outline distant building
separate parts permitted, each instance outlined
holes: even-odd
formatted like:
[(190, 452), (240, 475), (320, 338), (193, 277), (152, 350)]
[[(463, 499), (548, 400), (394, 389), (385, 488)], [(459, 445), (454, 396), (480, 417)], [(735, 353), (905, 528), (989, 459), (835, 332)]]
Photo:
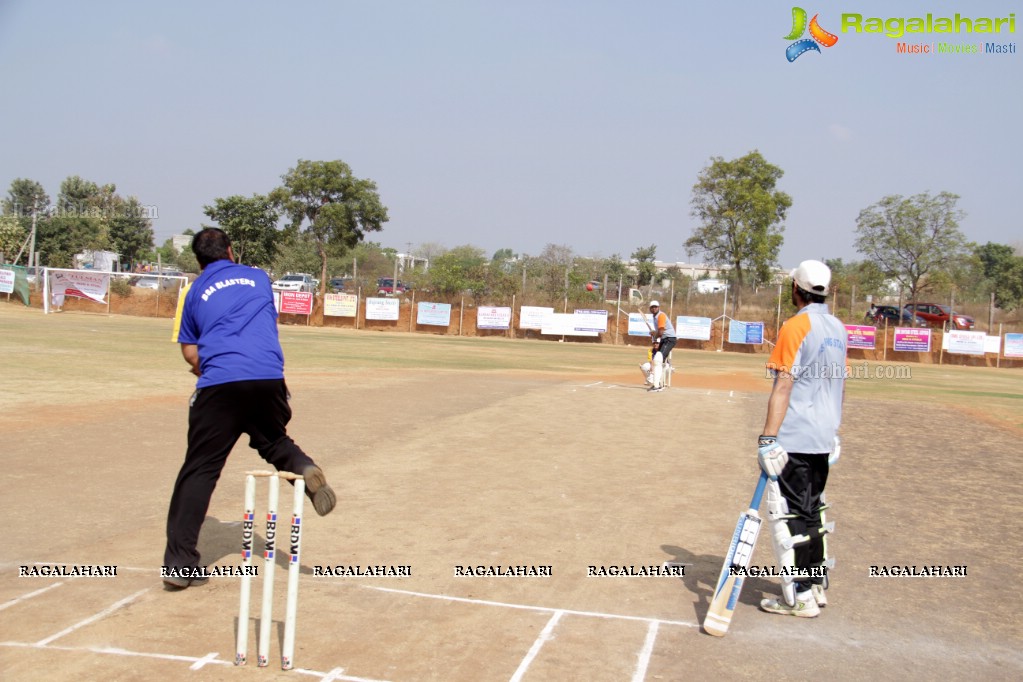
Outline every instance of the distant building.
[(76, 269), (92, 269), (107, 272), (117, 271), (119, 264), (119, 254), (115, 252), (99, 250), (87, 250), (75, 255), (74, 258), (74, 264)]
[(172, 245), (176, 252), (180, 254), (186, 249), (188, 249), (191, 245), (193, 235), (180, 234), (180, 235), (172, 235)]

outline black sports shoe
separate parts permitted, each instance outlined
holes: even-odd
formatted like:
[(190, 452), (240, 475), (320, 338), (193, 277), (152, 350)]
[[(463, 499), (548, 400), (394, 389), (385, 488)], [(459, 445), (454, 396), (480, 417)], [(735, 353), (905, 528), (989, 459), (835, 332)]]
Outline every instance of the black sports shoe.
[(324, 516), (332, 511), (336, 504), (336, 495), (326, 480), (324, 472), (316, 465), (307, 466), (303, 473), (306, 494), (312, 502), (317, 515)]
[(168, 591), (180, 591), (189, 587), (193, 587), (206, 585), (209, 581), (209, 576), (192, 577), (178, 576), (163, 576), (164, 589)]

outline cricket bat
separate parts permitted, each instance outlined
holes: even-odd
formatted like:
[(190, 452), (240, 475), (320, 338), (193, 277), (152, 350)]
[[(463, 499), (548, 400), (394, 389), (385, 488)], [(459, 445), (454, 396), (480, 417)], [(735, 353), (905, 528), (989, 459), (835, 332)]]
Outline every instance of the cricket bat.
[(654, 330), (650, 322), (647, 318), (648, 312), (644, 312), (641, 308), (637, 306), (636, 310), (641, 316), (644, 323), (647, 327), (652, 334)]
[(756, 488), (748, 509), (740, 515), (705, 617), (703, 623), (703, 630), (713, 636), (721, 637), (726, 634), (743, 586), (745, 575), (732, 573), (732, 567), (747, 568), (752, 557), (762, 521), (758, 511), (768, 479), (766, 473), (761, 472)]

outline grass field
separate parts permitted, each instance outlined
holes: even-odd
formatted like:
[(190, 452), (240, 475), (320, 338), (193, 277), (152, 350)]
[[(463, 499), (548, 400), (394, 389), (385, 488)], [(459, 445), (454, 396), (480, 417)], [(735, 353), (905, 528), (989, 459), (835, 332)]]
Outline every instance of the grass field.
[[(710, 638), (698, 630), (738, 512), (747, 504), (757, 475), (754, 451), (769, 388), (761, 355), (687, 351), (676, 353), (672, 388), (657, 395), (642, 390), (638, 348), (293, 327), (280, 329), (295, 412), (291, 435), (325, 467), (340, 498), (333, 515), (310, 518), (305, 531), (295, 672), (285, 673), (232, 666), (238, 585), (231, 577), (179, 593), (162, 592), (158, 574), (167, 501), (184, 449), (187, 402), (195, 382), (170, 339), (170, 320), (68, 313), (50, 315), (0, 306), (0, 431), (7, 474), (0, 479), (0, 510), (9, 521), (0, 553), (0, 669), (5, 679), (210, 680), (297, 676), (345, 680), (416, 680), (949, 679), (1018, 679), (1023, 676), (1023, 595), (1016, 549), (1022, 545), (1023, 461), (1016, 453), (1023, 426), (1021, 370), (917, 365), (868, 363), (868, 376), (849, 380), (843, 432), (845, 451), (827, 486), (838, 530), (829, 545), (837, 558), (828, 607), (817, 620), (784, 619), (757, 611), (757, 602), (778, 589), (771, 579), (750, 577), (727, 638)], [(210, 566), (237, 565), (242, 473), (261, 465), (243, 438), (231, 456), (208, 512), (199, 549)], [(587, 578), (590, 565), (652, 565), (668, 561), (686, 564), (684, 578), (657, 579)], [(20, 566), (98, 563), (120, 567), (114, 579), (19, 578)], [(952, 565), (968, 567), (966, 577), (928, 580), (870, 577), (876, 565)], [(456, 565), (552, 565), (551, 578), (456, 578)], [(335, 565), (407, 565), (412, 576), (338, 579), (314, 575), (314, 568)], [(765, 534), (754, 557), (758, 566), (775, 563)], [(280, 627), (284, 582), (278, 582), (275, 626)]]

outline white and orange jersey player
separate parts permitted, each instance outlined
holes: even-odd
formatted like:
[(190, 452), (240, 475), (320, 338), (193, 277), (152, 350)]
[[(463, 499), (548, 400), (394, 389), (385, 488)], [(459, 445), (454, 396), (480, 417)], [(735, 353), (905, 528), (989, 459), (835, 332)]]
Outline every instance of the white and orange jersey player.
[(653, 319), (650, 332), (652, 342), (649, 362), (641, 366), (647, 376), (647, 381), (650, 385), (649, 391), (656, 392), (664, 389), (664, 365), (669, 360), (671, 352), (676, 343), (676, 334), (668, 315), (660, 310), (659, 301), (652, 300), (649, 307), (651, 315)]

